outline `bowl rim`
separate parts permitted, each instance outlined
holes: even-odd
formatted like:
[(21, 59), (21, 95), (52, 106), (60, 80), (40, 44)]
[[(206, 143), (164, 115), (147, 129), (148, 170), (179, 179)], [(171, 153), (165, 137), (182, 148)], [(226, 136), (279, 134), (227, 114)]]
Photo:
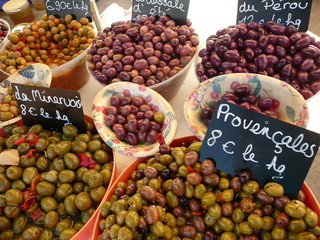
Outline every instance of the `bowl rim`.
[[(188, 126), (192, 133), (198, 137), (199, 139), (203, 141), (205, 136), (202, 132), (196, 130), (194, 127), (198, 128), (197, 126), (190, 124), (194, 121), (190, 121), (190, 116), (192, 115), (188, 113), (190, 108), (194, 104), (190, 103), (190, 99), (193, 99), (194, 93), (198, 91), (203, 85), (208, 85), (212, 82), (214, 82), (217, 78), (225, 76), (227, 78), (234, 78), (235, 82), (239, 78), (246, 78), (250, 77), (251, 78), (255, 76), (264, 79), (273, 84), (277, 86), (281, 86), (287, 89), (294, 95), (297, 97), (297, 101), (302, 103), (302, 105), (305, 115), (304, 121), (305, 123), (305, 127), (307, 127), (309, 119), (309, 110), (307, 104), (307, 102), (299, 92), (289, 84), (286, 83), (278, 79), (265, 75), (253, 73), (231, 73), (229, 74), (219, 75), (208, 79), (202, 82), (199, 82), (191, 91), (187, 96), (184, 103), (183, 110), (184, 114), (184, 118)], [(197, 124), (203, 125), (205, 123), (196, 121)], [(199, 109), (195, 111), (198, 116), (199, 113)], [(220, 96), (217, 100), (220, 100)], [(207, 126), (204, 127), (207, 128)], [(295, 123), (290, 123), (293, 124)]]
[[(115, 151), (124, 155), (135, 157), (144, 157), (154, 155), (158, 151), (159, 147), (158, 141), (152, 144), (145, 145), (144, 143), (134, 146), (133, 146), (123, 141), (118, 140), (115, 135), (112, 129), (104, 124), (105, 114), (105, 107), (108, 106), (105, 102), (100, 101), (105, 93), (108, 92), (109, 94), (105, 99), (106, 102), (113, 94), (115, 89), (121, 90), (121, 94), (125, 89), (138, 90), (139, 94), (132, 94), (132, 96), (144, 96), (142, 97), (150, 96), (154, 99), (158, 99), (158, 103), (162, 104), (162, 108), (166, 110), (165, 114), (168, 121), (164, 129), (165, 133), (164, 139), (167, 144), (171, 143), (175, 137), (177, 129), (177, 119), (175, 115), (174, 111), (172, 107), (166, 99), (153, 89), (130, 82), (116, 82), (107, 85), (98, 92), (95, 97), (93, 101), (92, 110), (92, 114), (95, 125), (101, 137), (107, 145), (108, 145)], [(110, 133), (112, 134), (110, 137)]]

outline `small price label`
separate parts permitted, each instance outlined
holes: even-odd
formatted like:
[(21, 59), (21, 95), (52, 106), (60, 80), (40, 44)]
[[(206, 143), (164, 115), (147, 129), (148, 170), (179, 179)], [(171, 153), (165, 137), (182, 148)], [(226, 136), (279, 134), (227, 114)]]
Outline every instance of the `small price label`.
[(302, 128), (236, 105), (223, 101), (219, 101), (217, 105), (200, 151), (200, 162), (207, 158), (213, 159), (216, 163), (217, 168), (234, 175), (238, 173), (242, 170), (249, 170), (260, 184), (264, 184), (268, 181), (276, 181), (282, 184), (287, 194), (297, 196), (300, 189), (319, 148), (320, 139), (320, 135)]
[(65, 17), (68, 13), (74, 16), (78, 20), (82, 17), (87, 17), (91, 19), (91, 13), (90, 0), (64, 0), (60, 1), (54, 0), (47, 0), (45, 1), (46, 11), (48, 15), (53, 15), (61, 17)]
[(25, 125), (30, 126), (39, 123), (45, 128), (51, 130), (61, 130), (64, 125), (68, 124), (72, 124), (76, 126), (80, 132), (86, 132), (86, 127), (80, 94), (76, 91), (42, 87), (13, 83), (12, 86), (15, 98), (18, 104), (21, 116)]

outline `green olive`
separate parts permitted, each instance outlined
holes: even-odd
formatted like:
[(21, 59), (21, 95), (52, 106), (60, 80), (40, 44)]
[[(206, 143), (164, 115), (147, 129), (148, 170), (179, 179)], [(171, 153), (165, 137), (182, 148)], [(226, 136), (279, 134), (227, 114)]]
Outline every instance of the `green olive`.
[(89, 209), (93, 204), (92, 200), (88, 192), (82, 192), (78, 194), (75, 199), (75, 204), (78, 209), (82, 211)]
[(41, 228), (37, 226), (33, 225), (28, 227), (23, 231), (22, 235), (22, 239), (35, 240), (39, 239), (41, 232)]
[(56, 190), (56, 186), (53, 184), (49, 182), (45, 181), (41, 181), (36, 185), (36, 189), (38, 193), (43, 195), (46, 196), (50, 196), (54, 194)]
[(265, 183), (264, 189), (268, 194), (274, 197), (279, 197), (283, 195), (284, 194), (284, 190), (282, 185), (278, 183), (274, 182), (270, 182), (266, 184)]
[(20, 208), (17, 206), (12, 206), (8, 205), (4, 208), (4, 212), (6, 216), (12, 219), (13, 219), (19, 216), (21, 212)]
[(67, 228), (63, 230), (60, 234), (59, 239), (62, 240), (66, 240), (70, 239), (75, 235), (77, 234), (77, 230), (74, 228)]
[(53, 232), (49, 229), (43, 229), (39, 238), (39, 240), (49, 240), (53, 238)]
[(58, 204), (57, 200), (53, 197), (49, 196), (42, 198), (40, 202), (40, 205), (42, 209), (46, 212), (50, 212), (51, 211), (56, 210)]
[(56, 226), (59, 221), (59, 216), (58, 212), (54, 211), (49, 211), (47, 214), (46, 212), (44, 224), (47, 228), (52, 228)]
[(64, 155), (64, 161), (67, 167), (70, 169), (74, 170), (78, 168), (80, 163), (80, 161), (77, 155), (73, 153), (69, 152)]
[(16, 180), (11, 183), (11, 188), (21, 190), (19, 191), (24, 191), (27, 187), (27, 185), (22, 181), (24, 180), (18, 179), (20, 180)]
[(54, 150), (55, 154), (62, 156), (63, 155), (69, 152), (70, 152), (71, 146), (71, 141), (67, 140), (65, 141), (61, 141), (56, 144)]
[(316, 240), (317, 238), (313, 233), (309, 232), (301, 232), (297, 234), (295, 239), (298, 240)]
[(28, 220), (26, 215), (22, 213), (23, 214), (21, 214), (15, 218), (13, 220), (12, 225), (12, 229), (14, 232), (14, 233), (18, 234), (23, 232), (27, 225), (27, 222)]
[(288, 230), (292, 232), (297, 233), (304, 231), (307, 229), (307, 225), (306, 224), (303, 220), (304, 219), (291, 219), (288, 227)]
[(74, 171), (67, 169), (63, 170), (61, 170), (58, 175), (58, 179), (60, 183), (69, 183), (73, 182), (76, 178), (76, 173)]
[(2, 173), (0, 173), (0, 193), (2, 193), (8, 191), (10, 188), (10, 181), (6, 175)]
[(124, 226), (125, 227), (121, 227), (118, 232), (118, 240), (131, 240), (132, 238), (133, 233), (132, 232), (128, 227)]
[(77, 135), (78, 131), (77, 127), (73, 125), (67, 124), (69, 125), (64, 125), (62, 129), (63, 135), (68, 138), (73, 138)]
[(87, 145), (86, 143), (82, 141), (76, 140), (77, 141), (72, 141), (71, 146), (71, 151), (74, 153), (82, 153), (86, 151), (87, 149)]
[(76, 195), (74, 194), (72, 194), (70, 195), (64, 199), (64, 203), (63, 205), (65, 209), (66, 212), (71, 215), (76, 214), (78, 209), (75, 203)]
[(90, 195), (91, 199), (95, 202), (101, 202), (101, 201), (103, 198), (106, 192), (106, 188), (105, 187), (101, 185), (102, 186), (99, 186), (95, 188), (94, 188), (90, 191)]
[(264, 226), (264, 222), (263, 218), (256, 214), (250, 214), (247, 219), (248, 222), (251, 227), (256, 229), (260, 229)]
[(5, 198), (8, 204), (18, 204), (22, 202), (23, 200), (23, 195), (21, 191), (17, 189), (9, 189), (5, 194)]
[(290, 202), (285, 205), (285, 212), (290, 216), (294, 218), (299, 218), (303, 217), (306, 213), (306, 207), (304, 203), (298, 200), (291, 200)]
[(103, 178), (102, 174), (101, 174), (97, 172), (95, 173), (94, 173), (88, 176), (88, 180), (87, 182), (89, 186), (94, 188), (100, 186), (103, 182)]
[(275, 225), (272, 230), (271, 233), (271, 235), (272, 239), (276, 240), (285, 239), (287, 234), (287, 230), (285, 228), (278, 226), (280, 225)]
[(17, 180), (21, 178), (23, 170), (21, 167), (15, 166), (11, 166), (7, 168), (6, 172), (6, 176), (11, 180)]
[(57, 224), (55, 229), (56, 229), (57, 232), (60, 236), (60, 233), (64, 230), (68, 228), (71, 228), (73, 225), (73, 220), (70, 218), (64, 218), (66, 219), (61, 219)]
[(218, 219), (217, 218), (217, 223), (219, 227), (223, 229), (223, 231), (232, 231), (234, 227), (234, 223), (228, 218), (223, 216), (221, 217)]

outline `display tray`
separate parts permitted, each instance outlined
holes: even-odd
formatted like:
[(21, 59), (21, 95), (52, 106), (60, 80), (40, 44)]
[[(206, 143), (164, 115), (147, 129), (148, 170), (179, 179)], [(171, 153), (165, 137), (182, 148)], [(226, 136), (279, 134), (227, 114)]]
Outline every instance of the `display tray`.
[[(107, 199), (108, 195), (106, 194), (110, 191), (108, 189), (110, 188), (112, 184), (111, 183), (115, 182), (116, 179), (118, 175), (116, 169), (116, 165), (114, 159), (113, 160), (113, 166), (111, 178), (110, 180), (110, 184), (107, 186), (107, 190), (104, 196), (94, 213), (86, 224), (82, 227), (80, 231), (76, 232), (78, 233), (72, 237), (71, 240), (82, 239), (90, 239), (96, 220), (100, 212), (100, 209), (102, 205)], [(4, 132), (4, 128), (0, 128), (0, 135), (1, 137), (5, 137), (8, 135)], [(91, 116), (85, 115), (85, 120), (89, 121), (89, 122), (93, 123), (93, 120)], [(21, 120), (15, 123), (18, 125), (23, 125), (23, 121)], [(113, 150), (113, 154), (114, 156), (114, 152)]]
[[(137, 167), (140, 163), (144, 162), (149, 158), (139, 158), (131, 159), (132, 163), (125, 168), (118, 177), (108, 189), (102, 202), (102, 204), (110, 199), (119, 182), (127, 182), (130, 178), (132, 173)], [(318, 201), (306, 183), (304, 183), (301, 189), (305, 194), (306, 198), (304, 203), (317, 214), (320, 220), (320, 206)], [(172, 147), (176, 147), (180, 146), (182, 142), (190, 143), (195, 140), (198, 140), (198, 138), (194, 136), (186, 136), (188, 137), (183, 137), (175, 139), (170, 145)], [(100, 208), (97, 216), (95, 222), (92, 235), (92, 240), (96, 240), (100, 234), (99, 223), (102, 219), (100, 212), (101, 208)], [(120, 163), (122, 160), (127, 161), (127, 159), (122, 159), (121, 156), (115, 156)]]

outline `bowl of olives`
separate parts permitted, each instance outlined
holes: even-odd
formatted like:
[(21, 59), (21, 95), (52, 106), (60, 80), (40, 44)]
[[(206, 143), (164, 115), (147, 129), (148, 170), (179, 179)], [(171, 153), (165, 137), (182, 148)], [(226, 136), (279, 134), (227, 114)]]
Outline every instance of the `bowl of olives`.
[(219, 30), (214, 34), (208, 37), (200, 49), (196, 63), (195, 70), (199, 80), (201, 82), (218, 75), (232, 73), (256, 73), (270, 76), (281, 80), (291, 85), (298, 90), (305, 99), (310, 99), (320, 91), (320, 41), (316, 36), (305, 32), (298, 31), (295, 26), (291, 25), (286, 27), (271, 21), (262, 24), (255, 22), (247, 23), (241, 23)]
[(211, 120), (216, 104), (219, 100), (224, 100), (271, 117), (305, 128), (307, 126), (309, 118), (309, 111), (305, 100), (301, 94), (294, 88), (290, 85), (278, 79), (264, 75), (249, 73), (230, 73), (211, 78), (198, 84), (189, 94), (184, 105), (184, 116), (188, 126), (193, 133), (201, 140), (203, 140)]
[(171, 100), (176, 94), (180, 88), (193, 61), (199, 42), (197, 34), (191, 26), (190, 20), (187, 20), (186, 25), (178, 25), (171, 19), (167, 16), (151, 16), (147, 17), (143, 16), (134, 22), (128, 21), (123, 21), (115, 22), (105, 29), (95, 37), (92, 44), (88, 50), (87, 60), (86, 65), (90, 74), (103, 85), (107, 85), (113, 82), (131, 82), (149, 87), (158, 92), (168, 100)]
[(15, 83), (33, 85), (45, 87), (50, 87), (52, 79), (52, 74), (50, 69), (47, 65), (39, 63), (34, 63), (24, 68), (19, 70), (0, 83), (0, 127), (11, 124), (20, 120), (21, 118), (20, 114), (11, 84), (11, 83)]
[(156, 152), (159, 146), (159, 142), (165, 142), (169, 143), (174, 139), (177, 128), (177, 121), (173, 110), (170, 104), (159, 94), (150, 88), (129, 82), (116, 82), (108, 85), (101, 89), (93, 101), (92, 114), (95, 126), (104, 141), (115, 151), (128, 156), (141, 157), (152, 155)]
[(113, 173), (114, 167), (112, 150), (103, 141), (97, 133), (91, 118), (85, 116), (87, 132), (83, 133), (78, 131), (77, 127), (71, 124), (65, 126), (59, 131), (51, 131), (44, 129), (39, 123), (32, 126), (25, 126), (22, 121), (0, 128), (1, 159), (0, 168), (0, 239), (14, 239), (18, 237), (25, 239), (75, 239), (79, 238), (90, 239), (94, 222), (97, 215), (97, 210), (101, 207), (100, 203), (105, 196), (109, 183), (115, 179)]
[(305, 183), (295, 200), (284, 195), (285, 190), (280, 184), (272, 181), (261, 186), (248, 171), (242, 171), (237, 175), (233, 176), (216, 168), (212, 160), (207, 159), (200, 163), (198, 160), (200, 155), (199, 150), (202, 144), (194, 135), (174, 140), (170, 145), (162, 145), (158, 153), (148, 158), (140, 158), (133, 162), (117, 179), (107, 193), (107, 197), (100, 210), (93, 233), (93, 239), (142, 239), (146, 238), (155, 239), (284, 239), (317, 239), (320, 235), (320, 228), (318, 218), (320, 214), (319, 203)]
[(40, 20), (29, 23), (24, 23), (16, 26), (8, 36), (9, 43), (3, 46), (0, 52), (1, 71), (8, 76), (34, 62), (47, 64), (52, 70), (52, 75), (53, 79), (51, 87), (64, 89), (77, 90), (84, 86), (89, 79), (89, 75), (86, 69), (85, 64), (86, 52), (96, 34), (94, 26), (85, 16), (77, 21), (69, 14), (62, 18), (58, 18), (52, 15), (44, 14)]

